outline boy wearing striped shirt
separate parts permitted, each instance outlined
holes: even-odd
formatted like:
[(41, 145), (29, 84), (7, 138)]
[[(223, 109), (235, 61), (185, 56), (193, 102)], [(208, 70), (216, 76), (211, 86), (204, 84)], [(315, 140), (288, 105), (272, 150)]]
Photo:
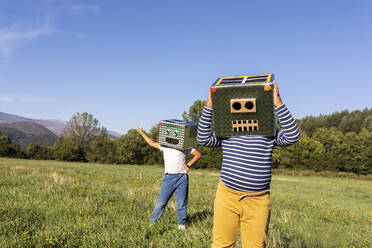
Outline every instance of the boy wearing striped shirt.
[(240, 224), (243, 247), (264, 247), (267, 243), (267, 230), (270, 216), (271, 206), (270, 191), (272, 153), (274, 146), (287, 146), (293, 144), (299, 140), (300, 136), (299, 130), (295, 121), (282, 101), (278, 89), (276, 82), (274, 80), (274, 90), (273, 95), (274, 111), (281, 124), (282, 130), (276, 130), (275, 137), (253, 136), (237, 136), (226, 138), (217, 138), (211, 130), (211, 125), (213, 114), (211, 91), (209, 88), (208, 98), (199, 122), (197, 139), (199, 144), (208, 147), (216, 147), (222, 145), (223, 157), (221, 172), (221, 179), (218, 185), (214, 206), (213, 248), (222, 247), (233, 247), (235, 243)]

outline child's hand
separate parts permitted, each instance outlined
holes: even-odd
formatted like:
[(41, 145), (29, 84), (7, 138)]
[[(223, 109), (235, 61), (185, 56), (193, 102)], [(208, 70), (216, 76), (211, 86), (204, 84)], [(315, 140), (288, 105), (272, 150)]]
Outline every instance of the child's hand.
[(188, 172), (190, 168), (188, 166), (184, 165), (184, 169)]
[(143, 132), (143, 130), (141, 126), (139, 125), (137, 128), (138, 133), (142, 134)]
[(207, 101), (205, 106), (208, 108), (212, 109), (212, 104), (211, 91), (211, 87), (209, 87), (208, 90), (208, 96)]

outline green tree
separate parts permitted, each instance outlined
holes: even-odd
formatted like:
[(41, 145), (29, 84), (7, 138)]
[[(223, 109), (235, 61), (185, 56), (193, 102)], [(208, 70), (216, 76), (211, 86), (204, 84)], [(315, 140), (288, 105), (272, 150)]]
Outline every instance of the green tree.
[(341, 165), (339, 169), (342, 171), (349, 172), (359, 173), (359, 168), (360, 164), (362, 161), (360, 140), (357, 133), (355, 132), (348, 132), (343, 136), (343, 140), (341, 148), (342, 149), (339, 157), (340, 165)]
[(196, 149), (200, 152), (202, 156), (193, 166), (193, 168), (210, 168), (221, 169), (222, 165), (222, 149), (221, 147), (213, 148), (206, 147), (198, 145), (194, 148)]
[(367, 128), (362, 128), (362, 129), (358, 135), (358, 138), (360, 146), (360, 150), (359, 150), (361, 158), (361, 162), (358, 169), (360, 174), (367, 174), (372, 173), (372, 133), (370, 130), (369, 132)]
[(344, 111), (332, 113), (332, 114), (325, 116), (325, 122), (323, 126), (321, 126), (327, 128), (336, 127), (336, 129), (339, 125), (341, 121), (344, 116), (349, 115), (349, 111), (348, 110), (344, 110)]
[(91, 146), (87, 156), (88, 161), (103, 163), (118, 163), (119, 161), (118, 153), (117, 148), (117, 143), (108, 136), (106, 129), (103, 129), (99, 135), (91, 142)]
[(319, 117), (308, 116), (300, 120), (296, 120), (300, 129), (305, 132), (311, 137), (312, 135), (318, 128), (326, 126), (325, 125), (325, 120), (324, 116), (320, 115)]
[(12, 143), (11, 139), (9, 137), (0, 134), (0, 157), (7, 157), (20, 158), (24, 158), (25, 156), (21, 150), (20, 146)]
[(366, 117), (363, 122), (361, 126), (362, 129), (365, 128), (370, 132), (372, 132), (372, 115), (367, 117)]
[(327, 153), (338, 153), (339, 151), (335, 148), (334, 144), (340, 144), (343, 142), (343, 138), (344, 134), (340, 131), (335, 128), (336, 127), (328, 128), (324, 128), (324, 127), (316, 130), (312, 137), (320, 142), (324, 145), (325, 151)]
[(83, 114), (77, 113), (72, 116), (69, 122), (68, 121), (64, 130), (65, 134), (73, 139), (73, 141), (84, 149), (88, 150), (92, 141), (100, 134), (101, 128), (98, 120), (94, 118), (92, 114), (88, 114), (87, 112), (81, 113)]
[(41, 146), (41, 159), (46, 160), (50, 160), (54, 159), (53, 154), (53, 145), (45, 145)]
[(42, 146), (37, 143), (33, 142), (34, 143), (31, 143), (27, 146), (26, 151), (27, 158), (33, 159), (44, 160), (49, 160), (53, 158), (52, 150), (52, 146), (48, 145), (44, 145)]
[[(163, 157), (163, 153), (158, 150), (150, 146), (146, 146), (143, 150), (144, 156), (144, 163), (147, 164), (151, 164), (162, 165), (164, 164)], [(155, 124), (150, 130), (148, 136), (153, 140), (157, 142), (158, 142), (159, 138), (159, 124)]]
[(364, 116), (362, 112), (358, 110), (357, 110), (355, 111), (354, 111), (348, 115), (344, 116), (341, 120), (340, 124), (339, 125), (339, 130), (343, 132), (343, 133), (352, 132), (358, 132), (361, 130), (361, 126), (363, 122), (363, 116)]
[(363, 165), (362, 163), (360, 173), (363, 174), (372, 174), (372, 144), (370, 145), (369, 145), (367, 149), (363, 152), (362, 157), (363, 155)]
[(42, 155), (42, 147), (36, 143), (34, 142), (33, 142), (29, 144), (26, 149), (26, 154), (28, 158), (35, 159), (41, 159)]
[(184, 111), (182, 115), (183, 119), (183, 120), (188, 121), (199, 122), (200, 117), (203, 111), (204, 105), (205, 107), (206, 102), (205, 100), (201, 100), (197, 99), (189, 108), (189, 110), (188, 112)]
[(325, 151), (322, 143), (310, 137), (304, 132), (302, 131), (300, 141), (289, 147), (275, 147), (273, 154), (273, 168), (294, 169), (312, 169), (318, 171), (323, 170), (325, 166), (322, 160), (324, 156)]
[(367, 128), (370, 132), (372, 128), (372, 109), (365, 108), (363, 111), (357, 110), (350, 112), (346, 110), (339, 112), (335, 112), (331, 114), (327, 115), (312, 116), (308, 116), (302, 119), (297, 120), (300, 128), (304, 131), (311, 137), (315, 133), (318, 128), (328, 128), (335, 127), (340, 131), (344, 133), (350, 132), (354, 132), (359, 133), (362, 128)]
[(312, 137), (323, 145), (324, 149), (324, 156), (322, 160), (325, 169), (333, 171), (337, 171), (343, 167), (340, 157), (341, 157), (344, 149), (343, 146), (344, 138), (344, 134), (340, 131), (335, 128), (337, 127), (325, 128), (318, 128)]
[(148, 146), (144, 140), (138, 133), (136, 129), (130, 129), (126, 134), (122, 136), (117, 140), (118, 146), (118, 154), (120, 163), (127, 164), (144, 164), (145, 153), (147, 146)]
[(365, 173), (369, 170), (367, 165), (368, 155), (366, 152), (372, 144), (372, 133), (367, 131), (366, 129), (362, 129), (358, 134), (354, 132), (349, 132), (344, 135), (344, 139), (342, 148), (343, 148), (340, 159), (343, 165), (343, 169), (348, 172), (352, 172), (360, 174), (361, 173)]
[(301, 168), (312, 169), (316, 171), (320, 171), (326, 169), (323, 163), (322, 159), (323, 161), (325, 151), (322, 143), (306, 135), (302, 135), (300, 141), (293, 146), (294, 154), (294, 162), (297, 166)]
[(85, 162), (86, 160), (85, 155), (83, 149), (80, 144), (76, 143), (71, 137), (66, 137), (60, 136), (57, 140), (53, 147), (53, 156), (56, 160), (67, 161), (76, 161)]

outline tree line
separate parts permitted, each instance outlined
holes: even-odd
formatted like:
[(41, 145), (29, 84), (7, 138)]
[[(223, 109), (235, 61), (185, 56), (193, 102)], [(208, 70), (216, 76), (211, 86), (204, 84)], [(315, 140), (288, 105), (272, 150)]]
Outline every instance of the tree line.
[[(306, 169), (321, 171), (351, 172), (361, 174), (372, 174), (372, 109), (364, 109), (363, 111), (357, 110), (351, 112), (347, 110), (326, 115), (310, 116), (296, 120), (301, 131), (301, 140), (294, 145), (287, 147), (275, 147), (273, 154), (273, 168), (290, 169)], [(76, 113), (67, 124), (64, 135), (59, 137), (53, 145), (40, 145), (32, 143), (24, 149), (15, 144), (6, 136), (0, 134), (0, 156), (20, 158), (89, 162), (123, 164), (154, 165), (164, 164), (161, 152), (148, 146), (135, 129), (131, 129), (124, 135), (116, 139), (112, 139), (107, 132), (91, 114), (85, 113)], [(222, 152), (221, 148), (207, 148), (197, 145), (196, 149), (202, 154), (202, 158), (195, 164), (195, 168), (221, 168)], [(187, 110), (182, 113), (183, 120), (198, 122), (206, 101), (198, 100)], [(158, 140), (159, 127), (157, 123), (149, 131), (148, 135), (154, 140)]]

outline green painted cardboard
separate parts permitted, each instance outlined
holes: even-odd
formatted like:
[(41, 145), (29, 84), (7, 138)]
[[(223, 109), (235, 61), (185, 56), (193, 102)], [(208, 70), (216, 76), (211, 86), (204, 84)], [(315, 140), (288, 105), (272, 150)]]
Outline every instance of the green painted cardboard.
[[(269, 136), (275, 136), (276, 120), (274, 113), (273, 96), (273, 74), (264, 74), (267, 75), (271, 75), (271, 80), (267, 82), (232, 83), (221, 85), (217, 85), (218, 79), (212, 87), (213, 119), (213, 128), (216, 136), (222, 138), (236, 136), (256, 135)], [(242, 78), (240, 76), (236, 78)]]

